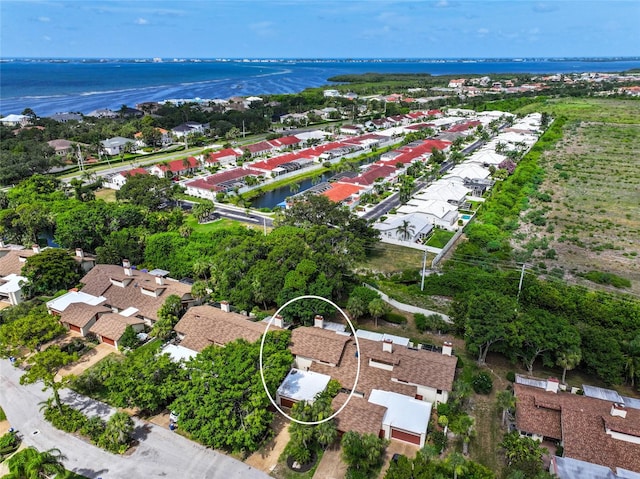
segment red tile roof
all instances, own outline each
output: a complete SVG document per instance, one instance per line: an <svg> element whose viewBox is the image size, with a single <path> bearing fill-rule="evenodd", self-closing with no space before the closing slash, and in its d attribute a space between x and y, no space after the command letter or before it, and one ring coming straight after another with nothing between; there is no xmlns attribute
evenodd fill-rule
<svg viewBox="0 0 640 479"><path fill-rule="evenodd" d="M262 141L257 143L248 145L242 147L242 149L247 150L251 153L259 153L272 150L273 146L268 142L266 141Z"/></svg>
<svg viewBox="0 0 640 479"><path fill-rule="evenodd" d="M387 165L374 164L367 170L363 173L358 176L351 178L340 180L341 183L347 183L363 185L373 185L378 178L386 178L396 171L396 167Z"/></svg>
<svg viewBox="0 0 640 479"><path fill-rule="evenodd" d="M185 160L183 159L175 160L168 163L168 165L158 164L157 166L163 171L170 171L174 173L180 172L189 169L198 168L198 160L193 157L187 158L188 166L185 165Z"/></svg>
<svg viewBox="0 0 640 479"><path fill-rule="evenodd" d="M123 176L128 177L142 174L143 175L149 174L147 170L143 168L134 168L123 173Z"/></svg>
<svg viewBox="0 0 640 479"><path fill-rule="evenodd" d="M237 152L233 149L227 148L214 153L210 153L207 159L208 162L213 162L218 161L224 158L231 157L237 158L243 155Z"/></svg>
<svg viewBox="0 0 640 479"><path fill-rule="evenodd" d="M336 202L341 202L358 193L362 190L362 187L350 184L340 183L333 183L330 189L321 193L325 196L328 197L331 201Z"/></svg>
<svg viewBox="0 0 640 479"><path fill-rule="evenodd" d="M279 138L272 140L270 140L269 143L276 147L294 145L300 143L301 140L295 136L287 136Z"/></svg>
<svg viewBox="0 0 640 479"><path fill-rule="evenodd" d="M270 171L282 164L290 162L296 160L307 159L299 153L289 153L287 154L281 155L265 160L260 161L255 163L252 163L251 166L253 168Z"/></svg>
<svg viewBox="0 0 640 479"><path fill-rule="evenodd" d="M481 125L481 121L472 120L474 121L470 121L455 125L447 130L445 131L450 132L460 132L465 131L471 128L473 128L479 125Z"/></svg>

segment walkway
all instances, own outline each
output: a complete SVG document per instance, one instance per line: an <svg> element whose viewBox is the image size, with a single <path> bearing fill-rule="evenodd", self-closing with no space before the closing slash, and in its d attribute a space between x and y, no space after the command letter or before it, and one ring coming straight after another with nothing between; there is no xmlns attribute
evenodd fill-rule
<svg viewBox="0 0 640 479"><path fill-rule="evenodd" d="M370 289L375 291L380 294L381 298L387 303L399 310L406 312L413 313L421 313L428 316L429 315L438 314L446 323L453 323L449 316L440 312L426 309L411 305L399 302L391 298L386 294L370 285L363 283L363 285Z"/></svg>

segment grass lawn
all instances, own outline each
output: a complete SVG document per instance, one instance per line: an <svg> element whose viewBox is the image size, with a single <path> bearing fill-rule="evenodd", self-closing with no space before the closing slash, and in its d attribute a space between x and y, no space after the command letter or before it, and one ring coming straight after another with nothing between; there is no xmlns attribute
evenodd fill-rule
<svg viewBox="0 0 640 479"><path fill-rule="evenodd" d="M557 99L549 99L543 102L536 102L519 109L513 113L520 114L526 114L536 112L546 112L555 117L561 115L566 117L570 120L586 122L602 122L622 124L639 124L640 102L634 100L595 98L559 98Z"/></svg>
<svg viewBox="0 0 640 479"><path fill-rule="evenodd" d="M96 199L101 199L105 201L106 202L115 202L116 200L116 190L111 189L107 188L101 188L95 192Z"/></svg>
<svg viewBox="0 0 640 479"><path fill-rule="evenodd" d="M212 222L201 224L199 224L196 218L192 215L188 215L185 219L185 224L193 228L193 232L205 233L209 233L232 227L237 227L244 224L240 222L225 218L222 218Z"/></svg>
<svg viewBox="0 0 640 479"><path fill-rule="evenodd" d="M421 269L422 267L424 253L419 250L402 246L383 243L378 243L368 251L366 260L357 266L355 270L364 271L369 271L375 273L391 273L414 269ZM427 264L429 265L435 255L427 254Z"/></svg>
<svg viewBox="0 0 640 479"><path fill-rule="evenodd" d="M430 237L426 243L426 245L433 247L442 249L454 235L455 233L447 230L441 229L435 229L433 233Z"/></svg>

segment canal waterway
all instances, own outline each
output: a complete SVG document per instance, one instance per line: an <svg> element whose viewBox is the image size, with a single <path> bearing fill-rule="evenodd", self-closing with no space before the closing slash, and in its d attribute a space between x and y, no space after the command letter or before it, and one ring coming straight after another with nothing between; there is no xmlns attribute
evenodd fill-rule
<svg viewBox="0 0 640 479"><path fill-rule="evenodd" d="M319 183L327 181L338 174L332 171L328 171L320 175L319 181L313 178L307 178L299 182L292 181L292 183L281 186L266 192L260 196L252 200L251 204L253 208L275 208L278 204L283 202L287 198L297 194L302 193ZM380 154L367 158L358 162L352 163L359 167L364 165L373 163L379 160ZM291 184L299 184L299 189L292 191Z"/></svg>

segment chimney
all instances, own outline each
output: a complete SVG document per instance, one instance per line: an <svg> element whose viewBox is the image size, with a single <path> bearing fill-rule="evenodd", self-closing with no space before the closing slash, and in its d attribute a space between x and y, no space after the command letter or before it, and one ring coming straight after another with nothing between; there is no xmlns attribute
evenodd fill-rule
<svg viewBox="0 0 640 479"><path fill-rule="evenodd" d="M555 393L557 393L559 388L559 380L556 378L551 377L547 379L545 391Z"/></svg>
<svg viewBox="0 0 640 479"><path fill-rule="evenodd" d="M76 248L75 253L76 253L76 257L83 258L84 258L84 253L82 248Z"/></svg>
<svg viewBox="0 0 640 479"><path fill-rule="evenodd" d="M324 320L323 316L319 315L316 315L314 318L314 327L316 327L322 329L324 328Z"/></svg>
<svg viewBox="0 0 640 479"><path fill-rule="evenodd" d="M221 311L229 313L230 311L230 306L228 301L221 301L220 303Z"/></svg>
<svg viewBox="0 0 640 479"><path fill-rule="evenodd" d="M624 405L619 403L612 404L610 415L614 417L626 418L627 411Z"/></svg>
<svg viewBox="0 0 640 479"><path fill-rule="evenodd" d="M159 285L163 285L164 283L164 278L161 276L156 276L155 279L156 284Z"/></svg>
<svg viewBox="0 0 640 479"><path fill-rule="evenodd" d="M274 326L282 329L284 328L284 324L283 317L279 314L278 314L274 316L273 320L273 324Z"/></svg>
<svg viewBox="0 0 640 479"><path fill-rule="evenodd" d="M122 263L123 265L124 270L124 274L127 276L132 276L132 273L130 261L127 259L123 259Z"/></svg>
<svg viewBox="0 0 640 479"><path fill-rule="evenodd" d="M383 352L387 352L392 353L393 351L393 344L392 340L386 339L382 341L382 348Z"/></svg>
<svg viewBox="0 0 640 479"><path fill-rule="evenodd" d="M33 252L37 254L39 254L41 251L41 249L39 245L35 244L33 244L32 247Z"/></svg>
<svg viewBox="0 0 640 479"><path fill-rule="evenodd" d="M452 343L447 341L448 342L444 342L442 349L442 354L448 356L452 356Z"/></svg>

